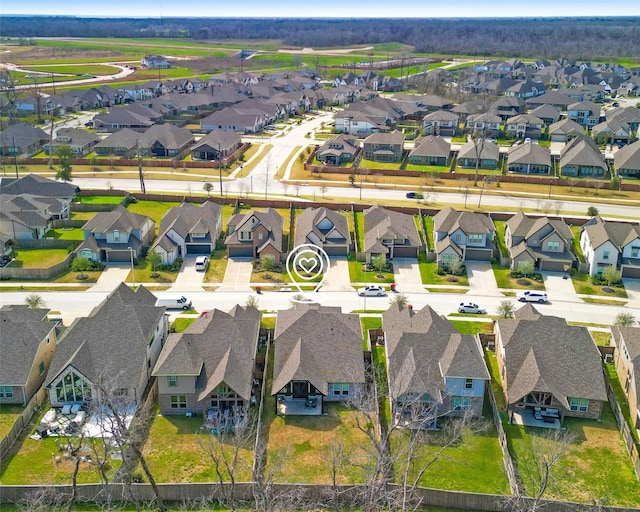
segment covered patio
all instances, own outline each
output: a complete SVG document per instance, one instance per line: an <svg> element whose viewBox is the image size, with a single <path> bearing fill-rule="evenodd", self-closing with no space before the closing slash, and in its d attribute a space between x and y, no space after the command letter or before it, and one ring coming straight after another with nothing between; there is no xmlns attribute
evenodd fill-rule
<svg viewBox="0 0 640 512"><path fill-rule="evenodd" d="M561 423L559 413L557 409L549 409L543 410L539 408L517 408L519 409L512 410L510 416L510 423L525 426L542 428L557 429L561 427Z"/></svg>
<svg viewBox="0 0 640 512"><path fill-rule="evenodd" d="M282 395L278 395L276 402L276 411L278 415L321 415L323 406L322 395L311 396L304 398L293 398L292 396Z"/></svg>

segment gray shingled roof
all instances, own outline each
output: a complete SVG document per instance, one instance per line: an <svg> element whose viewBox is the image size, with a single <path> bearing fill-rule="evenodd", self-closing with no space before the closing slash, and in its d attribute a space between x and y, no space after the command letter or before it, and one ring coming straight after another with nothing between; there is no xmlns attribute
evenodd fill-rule
<svg viewBox="0 0 640 512"><path fill-rule="evenodd" d="M627 145L615 152L614 157L615 168L618 170L621 169L640 170L640 140L628 145Z"/></svg>
<svg viewBox="0 0 640 512"><path fill-rule="evenodd" d="M135 292L122 282L113 292L86 317L78 318L64 333L59 340L46 381L48 386L64 369L71 365L90 380L94 381L107 376L114 388L134 389L140 385L142 375L146 372L148 346L152 336L163 317L165 308L155 306L157 298L142 285Z"/></svg>
<svg viewBox="0 0 640 512"><path fill-rule="evenodd" d="M483 143L478 141L478 147L480 150L480 159L485 160L493 160L498 161L499 157L499 147L491 141L485 139ZM458 155L458 159L468 158L473 159L477 158L475 142L472 140L463 145L460 149Z"/></svg>
<svg viewBox="0 0 640 512"><path fill-rule="evenodd" d="M465 234L474 234L495 232L495 227L491 219L487 216L482 214L471 212L459 212L450 207L440 210L433 218L435 232L446 232L450 234L460 227Z"/></svg>
<svg viewBox="0 0 640 512"><path fill-rule="evenodd" d="M208 233L210 238L211 243L215 243L222 227L217 225L220 214L222 210L222 206L211 201L207 201L198 206L187 203L184 203L167 211L162 218L156 243L163 239L169 230L173 230L185 240L190 233Z"/></svg>
<svg viewBox="0 0 640 512"><path fill-rule="evenodd" d="M358 314L342 314L340 307L327 307L316 304L296 304L291 309L279 311L276 325L273 382L271 390L273 396L292 380L307 380L323 394L327 396L329 383L365 383L361 325Z"/></svg>
<svg viewBox="0 0 640 512"><path fill-rule="evenodd" d="M595 143L591 138L585 135L579 135L566 145L561 152L560 163L560 167L564 167L568 165L590 166L603 168L606 172L607 166L604 157Z"/></svg>
<svg viewBox="0 0 640 512"><path fill-rule="evenodd" d="M522 163L525 164L544 165L551 166L551 161L550 150L546 147L533 143L526 143L517 145L511 147L508 152L508 164Z"/></svg>
<svg viewBox="0 0 640 512"><path fill-rule="evenodd" d="M261 319L261 314L256 308L246 308L236 305L229 313L215 309L201 316L184 331L170 335L163 349L153 372L153 376L186 375L197 377L196 388L199 400L203 400L218 386L223 383L227 385L245 400L249 400L251 396L252 379Z"/></svg>
<svg viewBox="0 0 640 512"><path fill-rule="evenodd" d="M168 124L156 124L147 129L138 139L139 146L143 148L149 148L157 143L161 144L164 148L171 150L181 150L187 146L195 140L193 135L188 129L175 126L176 125Z"/></svg>
<svg viewBox="0 0 640 512"><path fill-rule="evenodd" d="M319 208L307 208L296 217L295 230L295 246L307 243L315 243L308 236L312 234L320 240L323 246L332 244L347 245L351 244L351 238L347 218L339 213L324 207ZM326 218L334 225L329 231L323 231L318 228L318 224Z"/></svg>
<svg viewBox="0 0 640 512"><path fill-rule="evenodd" d="M282 251L283 226L284 222L282 217L277 211L272 208L268 208L263 212L254 211L246 214L236 214L231 217L228 222L229 231L234 230L225 238L225 245L241 243L238 237L244 223L248 221L251 217L255 217L259 221L252 230L261 225L265 226L271 234L270 240L266 240L265 243L271 241L278 251Z"/></svg>
<svg viewBox="0 0 640 512"><path fill-rule="evenodd" d="M549 134L551 135L559 133L574 136L582 135L584 132L584 128L574 121L570 119L563 119L554 123L549 126Z"/></svg>
<svg viewBox="0 0 640 512"><path fill-rule="evenodd" d="M365 252L370 252L375 245L385 239L408 239L407 247L419 247L421 242L413 216L386 209L379 205L374 205L364 211L364 248Z"/></svg>
<svg viewBox="0 0 640 512"><path fill-rule="evenodd" d="M6 305L0 308L0 350L2 354L0 358L0 385L23 386L27 384L28 377L34 362L40 343L55 329L56 323L47 320L48 309L30 309L25 306L18 306Z"/></svg>
<svg viewBox="0 0 640 512"><path fill-rule="evenodd" d="M489 380L489 374L485 364L480 346L473 336L460 334L447 319L439 315L428 305L420 311L403 308L394 303L383 315L383 321L390 393L392 398L397 398L408 392L427 394L434 400L442 401L442 393L445 389L447 378L468 378Z"/></svg>
<svg viewBox="0 0 640 512"><path fill-rule="evenodd" d="M586 327L568 325L565 319L541 314L532 305L528 304L516 312L516 319L499 319L496 324L503 345L506 370L506 386L510 404L516 403L529 393L534 391L551 393L565 408L569 408L568 399L572 397L592 400L607 401L601 358L600 354Z"/></svg>
<svg viewBox="0 0 640 512"><path fill-rule="evenodd" d="M49 140L49 136L40 128L36 128L25 123L20 122L9 126L0 133L0 147L13 147L14 141L17 148L22 148L36 144L37 145Z"/></svg>
<svg viewBox="0 0 640 512"><path fill-rule="evenodd" d="M53 197L65 199L72 199L79 192L79 188L72 184L51 179L41 176L33 174L29 174L18 179L12 178L2 178L0 181L0 193L4 193L16 195L29 194L36 196L49 197Z"/></svg>
<svg viewBox="0 0 640 512"><path fill-rule="evenodd" d="M418 138L415 142L414 149L410 152L410 156L439 156L448 158L451 150L451 143L442 137L433 135L428 135L430 136Z"/></svg>
<svg viewBox="0 0 640 512"><path fill-rule="evenodd" d="M364 145L371 144L401 145L403 145L405 138L404 134L397 131L386 133L373 133L365 138L363 142Z"/></svg>
<svg viewBox="0 0 640 512"><path fill-rule="evenodd" d="M141 229L146 222L151 219L146 216L129 212L123 205L118 205L115 209L109 212L99 212L81 228L86 232L89 231L93 233L106 233L114 230L118 230L122 232L130 232L135 229Z"/></svg>

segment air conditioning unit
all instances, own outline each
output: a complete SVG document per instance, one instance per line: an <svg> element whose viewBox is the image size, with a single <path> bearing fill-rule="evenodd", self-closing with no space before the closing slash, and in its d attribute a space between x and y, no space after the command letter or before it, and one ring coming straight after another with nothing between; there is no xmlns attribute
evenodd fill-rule
<svg viewBox="0 0 640 512"><path fill-rule="evenodd" d="M605 354L604 355L604 361L607 363L613 363L614 361L614 359L613 354L609 353Z"/></svg>

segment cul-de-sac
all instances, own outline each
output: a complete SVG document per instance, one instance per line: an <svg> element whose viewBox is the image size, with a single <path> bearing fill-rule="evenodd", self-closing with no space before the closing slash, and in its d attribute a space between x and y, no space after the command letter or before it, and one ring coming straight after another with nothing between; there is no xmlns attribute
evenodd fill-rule
<svg viewBox="0 0 640 512"><path fill-rule="evenodd" d="M549 5L541 16L433 18L425 11L404 18L330 14L326 17L248 13L237 19L217 13L127 16L127 12L86 16L62 11L0 14L0 509L10 511L87 510L378 511L625 511L640 510L640 57L639 18L626 14L624 1L615 15L555 17Z"/></svg>

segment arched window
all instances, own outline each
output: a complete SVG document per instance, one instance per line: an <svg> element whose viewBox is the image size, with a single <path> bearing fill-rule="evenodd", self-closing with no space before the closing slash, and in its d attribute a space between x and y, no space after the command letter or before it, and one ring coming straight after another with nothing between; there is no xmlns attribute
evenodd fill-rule
<svg viewBox="0 0 640 512"><path fill-rule="evenodd" d="M56 397L58 402L85 402L91 400L91 386L80 376L72 370L70 370L55 384Z"/></svg>

